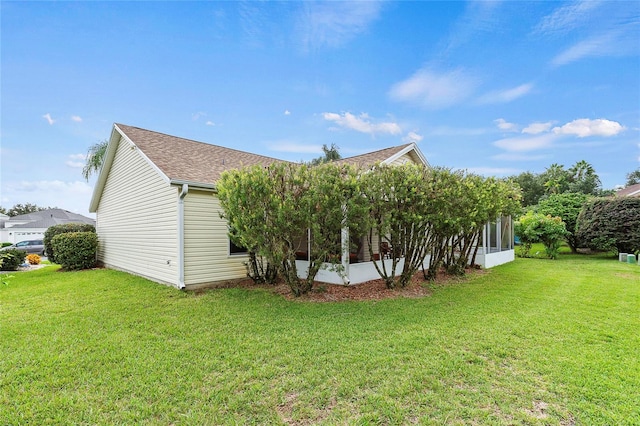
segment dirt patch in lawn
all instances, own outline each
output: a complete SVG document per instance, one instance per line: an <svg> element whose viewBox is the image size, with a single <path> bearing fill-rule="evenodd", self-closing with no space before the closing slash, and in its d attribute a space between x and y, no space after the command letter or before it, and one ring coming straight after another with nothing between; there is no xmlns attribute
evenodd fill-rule
<svg viewBox="0 0 640 426"><path fill-rule="evenodd" d="M383 279L372 280L364 283L346 286L319 282L315 282L310 292L299 297L293 295L288 285L281 280L275 285L256 284L249 278L216 286L216 288L241 288L254 289L258 288L272 292L290 300L318 302L362 301L367 300L380 300L396 298L416 298L429 296L436 287L450 285L466 281L472 276L490 273L486 270L476 269L467 269L467 275L462 277L448 275L443 272L439 272L435 281L426 281L421 271L415 274L407 286L388 289ZM192 290L197 294L202 294L212 288Z"/></svg>

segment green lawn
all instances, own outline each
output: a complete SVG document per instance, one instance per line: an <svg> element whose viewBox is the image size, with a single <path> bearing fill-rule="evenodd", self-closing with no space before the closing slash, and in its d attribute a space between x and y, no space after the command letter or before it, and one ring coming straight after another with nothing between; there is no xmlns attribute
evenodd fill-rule
<svg viewBox="0 0 640 426"><path fill-rule="evenodd" d="M315 303L287 300L262 290L225 289L193 295L125 274L106 270L60 273L54 265L29 273L16 273L8 285L0 287L0 424L364 424L598 424L607 425L640 424L640 266L620 263L610 257L562 255L559 260L520 259L458 284L436 287L432 296L419 299L399 299L376 302Z"/></svg>

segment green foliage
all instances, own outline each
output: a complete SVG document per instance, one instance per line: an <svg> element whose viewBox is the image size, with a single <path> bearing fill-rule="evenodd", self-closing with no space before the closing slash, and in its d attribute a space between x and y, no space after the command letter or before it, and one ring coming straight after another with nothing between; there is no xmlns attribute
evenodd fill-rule
<svg viewBox="0 0 640 426"><path fill-rule="evenodd" d="M330 148L325 144L323 144L322 148L324 155L314 159L311 161L311 165L318 165L331 162L338 160L342 158L339 152L339 147L332 143Z"/></svg>
<svg viewBox="0 0 640 426"><path fill-rule="evenodd" d="M26 214L44 210L55 208L56 207L44 207L29 203L24 204L16 204L5 212L10 217Z"/></svg>
<svg viewBox="0 0 640 426"><path fill-rule="evenodd" d="M553 194L540 202L537 208L537 212L547 215L556 216L560 217L566 226L567 232L565 238L572 251L576 252L577 248L580 247L580 243L575 234L577 217L589 198L588 195L580 193L563 193L561 194Z"/></svg>
<svg viewBox="0 0 640 426"><path fill-rule="evenodd" d="M616 250L620 253L633 253L640 250L640 198L626 197L606 198L596 199L586 204L578 217L577 224L577 237L589 247L593 249L607 251Z"/></svg>
<svg viewBox="0 0 640 426"><path fill-rule="evenodd" d="M95 266L98 243L96 232L68 232L56 235L51 239L51 244L56 257L56 263L60 264L65 270L73 270L88 269Z"/></svg>
<svg viewBox="0 0 640 426"><path fill-rule="evenodd" d="M539 175L529 172L524 172L511 178L511 180L519 185L522 190L522 204L524 207L538 204L539 200L545 193L545 188L544 183Z"/></svg>
<svg viewBox="0 0 640 426"><path fill-rule="evenodd" d="M558 254L561 243L566 234L566 226L560 217L554 217L529 211L526 215L522 216L515 222L514 227L515 234L520 237L521 245L521 251L520 255L523 257L529 257L532 244L538 242L542 242L545 247L545 252L550 259L556 259Z"/></svg>
<svg viewBox="0 0 640 426"><path fill-rule="evenodd" d="M526 207L538 204L546 196L570 192L575 193L581 193L586 195L601 196L605 191L602 190L600 180L592 165L582 159L566 170L564 166L556 163L552 164L543 172L539 174L535 174L530 172L525 172L510 178L522 188L523 198L522 204Z"/></svg>
<svg viewBox="0 0 640 426"><path fill-rule="evenodd" d="M108 146L108 140L104 140L91 146L88 150L86 158L86 163L82 170L82 176L88 181L91 175L100 171L104 162L107 148Z"/></svg>
<svg viewBox="0 0 640 426"><path fill-rule="evenodd" d="M56 259L56 255L55 250L52 244L52 240L56 235L65 233L76 232L95 232L95 228L92 224L74 223L69 223L65 224L55 225L48 228L45 232L43 240L45 247L45 254L52 263L59 263Z"/></svg>
<svg viewBox="0 0 640 426"><path fill-rule="evenodd" d="M626 176L626 186L629 186L634 185L640 183L640 168L628 173Z"/></svg>
<svg viewBox="0 0 640 426"><path fill-rule="evenodd" d="M9 249L11 250L0 251L0 270L5 271L15 271L25 261L26 253L23 251L15 249Z"/></svg>
<svg viewBox="0 0 640 426"><path fill-rule="evenodd" d="M10 242L4 242L0 244L0 248L2 248L7 247L12 245L12 243Z"/></svg>

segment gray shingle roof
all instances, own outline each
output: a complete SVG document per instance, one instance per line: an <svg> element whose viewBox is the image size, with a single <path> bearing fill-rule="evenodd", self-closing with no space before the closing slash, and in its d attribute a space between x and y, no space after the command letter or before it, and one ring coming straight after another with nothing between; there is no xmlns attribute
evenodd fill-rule
<svg viewBox="0 0 640 426"><path fill-rule="evenodd" d="M11 217L8 221L5 222L5 226L13 222L19 222L28 221L27 223L21 224L10 225L11 228L47 228L54 225L68 223L83 223L95 225L95 220L88 217L61 209L50 209Z"/></svg>
<svg viewBox="0 0 640 426"><path fill-rule="evenodd" d="M208 184L215 184L222 173L226 170L254 165L267 165L282 160L191 140L121 124L115 124L170 180L177 180Z"/></svg>

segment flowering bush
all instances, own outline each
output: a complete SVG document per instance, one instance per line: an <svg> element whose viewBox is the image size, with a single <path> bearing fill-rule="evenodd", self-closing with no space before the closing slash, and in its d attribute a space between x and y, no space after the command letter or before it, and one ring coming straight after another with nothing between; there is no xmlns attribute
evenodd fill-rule
<svg viewBox="0 0 640 426"><path fill-rule="evenodd" d="M26 258L27 262L31 265L37 265L41 263L41 257L37 254L28 254Z"/></svg>

